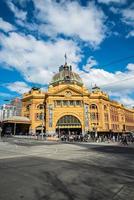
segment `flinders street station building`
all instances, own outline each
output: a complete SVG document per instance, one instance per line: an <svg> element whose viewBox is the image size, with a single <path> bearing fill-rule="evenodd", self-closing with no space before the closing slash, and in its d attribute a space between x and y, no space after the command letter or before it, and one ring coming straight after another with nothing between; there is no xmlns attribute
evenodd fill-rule
<svg viewBox="0 0 134 200"><path fill-rule="evenodd" d="M72 67L67 65L67 62L66 64L59 67L59 72L55 74L49 84L48 91L46 92L41 91L40 88L33 87L29 92L24 94L22 100L22 116L26 117L30 119L29 126L29 131L33 134L44 132L48 135L60 134L65 133L63 134L78 133L76 134L91 132L96 132L100 134L106 134L110 132L115 133L122 133L132 131L134 130L134 110L126 108L121 104L110 99L109 96L98 87L96 86L92 88L92 91L89 91L84 85L80 76L76 73L72 71Z"/></svg>

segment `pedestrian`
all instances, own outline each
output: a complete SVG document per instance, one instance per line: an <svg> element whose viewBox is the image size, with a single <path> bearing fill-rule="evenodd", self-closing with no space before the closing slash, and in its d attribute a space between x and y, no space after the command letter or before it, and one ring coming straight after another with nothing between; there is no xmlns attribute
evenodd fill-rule
<svg viewBox="0 0 134 200"><path fill-rule="evenodd" d="M124 145L128 145L127 138L127 136L124 136L123 143Z"/></svg>
<svg viewBox="0 0 134 200"><path fill-rule="evenodd" d="M121 140L121 144L125 145L123 146L128 145L127 141L127 137L126 136L122 136Z"/></svg>

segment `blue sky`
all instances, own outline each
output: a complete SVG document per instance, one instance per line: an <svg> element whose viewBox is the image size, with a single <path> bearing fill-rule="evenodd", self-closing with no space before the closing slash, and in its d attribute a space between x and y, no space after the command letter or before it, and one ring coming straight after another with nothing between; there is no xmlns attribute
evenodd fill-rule
<svg viewBox="0 0 134 200"><path fill-rule="evenodd" d="M95 0L91 1L87 0L79 0L75 1L65 0L58 1L52 0L0 0L0 72L1 76L0 81L1 86L0 89L0 104L4 103L4 99L11 99L29 90L32 85L37 85L46 90L49 83L54 73L58 72L58 67L64 63L64 55L66 51L68 59L68 64L72 65L75 72L79 73L85 84L89 89L96 84L101 87L101 89L109 93L110 97L115 100L119 101L129 107L134 106L134 21L134 3L130 0Z"/></svg>

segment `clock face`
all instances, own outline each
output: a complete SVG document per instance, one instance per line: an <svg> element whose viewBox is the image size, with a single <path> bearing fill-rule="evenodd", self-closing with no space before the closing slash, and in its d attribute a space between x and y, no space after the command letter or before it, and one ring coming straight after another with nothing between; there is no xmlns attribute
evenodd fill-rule
<svg viewBox="0 0 134 200"><path fill-rule="evenodd" d="M69 97L73 95L72 94L71 91L66 91L65 94L65 96Z"/></svg>

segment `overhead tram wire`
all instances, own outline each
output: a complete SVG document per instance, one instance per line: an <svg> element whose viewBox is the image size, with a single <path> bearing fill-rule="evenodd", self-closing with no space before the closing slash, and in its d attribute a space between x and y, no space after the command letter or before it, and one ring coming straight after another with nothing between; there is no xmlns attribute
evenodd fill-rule
<svg viewBox="0 0 134 200"><path fill-rule="evenodd" d="M12 94L8 97L1 97L1 100L6 102L10 102L11 101L17 97L21 99L22 97L22 93L20 93L21 91L21 89L17 90L19 91L12 91L10 92L14 92L18 94L16 97L16 95L12 95ZM11 82L7 82L3 80L0 80L0 85L1 87L5 87ZM22 85L21 88L25 88L27 87ZM15 86L19 85L18 86L20 85L15 83Z"/></svg>
<svg viewBox="0 0 134 200"><path fill-rule="evenodd" d="M129 56L115 60L114 60L109 63L102 65L101 68L108 66L113 64L120 63L131 58L134 58L134 55L130 55L132 56ZM81 73L79 74L81 75L85 73L83 72Z"/></svg>
<svg viewBox="0 0 134 200"><path fill-rule="evenodd" d="M118 63L122 62L131 58L134 58L134 55L130 55L132 56L129 56L122 58L112 61L109 63L102 65L101 68L106 67L104 66L109 66L109 65ZM101 85L101 87L113 84L119 82L133 79L134 77L133 75L133 77L121 80L117 81L107 84ZM36 86L36 83L33 83L30 76L28 76L29 79L32 85L32 87ZM83 75L84 75L85 72L82 72L78 74ZM4 81L0 81L0 82L7 83ZM2 86L4 85L0 83L1 87ZM20 86L23 87L25 88L25 86ZM40 87L40 88L44 88L42 87L44 86Z"/></svg>
<svg viewBox="0 0 134 200"><path fill-rule="evenodd" d="M104 87L108 86L118 83L123 82L127 80L131 80L134 79L134 76L127 78L113 82L107 84L99 85L99 87L104 88L102 87L106 88Z"/></svg>
<svg viewBox="0 0 134 200"><path fill-rule="evenodd" d="M107 64L101 66L101 68L106 67L104 66L109 66L109 65L118 63L122 62L131 58L134 58L134 55L130 55L132 56L128 56L117 60L115 60ZM106 86L109 85L108 86L115 83L124 81L133 79L134 77L133 75L131 78L128 78L121 80L110 83L109 84L100 85L100 87ZM83 73L80 73L80 75L84 75L85 72L81 72ZM117 76L121 75L119 74L115 75Z"/></svg>
<svg viewBox="0 0 134 200"><path fill-rule="evenodd" d="M103 67L113 64L119 63L129 59L132 58L134 58L134 55L133 55L131 56L130 56L122 58L112 61L109 63L102 66Z"/></svg>
<svg viewBox="0 0 134 200"><path fill-rule="evenodd" d="M100 87L103 87L115 84L119 82L119 83L122 82L127 81L125 80L130 80L134 79L134 75L131 77L127 78L113 82L112 82L108 84L100 85Z"/></svg>
<svg viewBox="0 0 134 200"><path fill-rule="evenodd" d="M0 86L5 87L7 87L5 86L11 82L5 82L7 81L0 80ZM20 93L21 91L21 89L17 90L19 91L11 91L14 92L18 93L17 97L21 98L22 98L22 95L24 94ZM30 86L31 88L36 87L36 83L33 83L30 78L30 76L28 76L29 79L31 83ZM10 98L9 96L9 100L7 97L7 99L3 98L3 100L8 102L9 101L14 99L15 97L16 99L16 96L14 96L10 95L13 97ZM26 89L27 87L23 85L20 87ZM41 86L40 89L44 89L44 86ZM17 83L15 83L15 86L17 86ZM18 85L19 87L19 84Z"/></svg>

